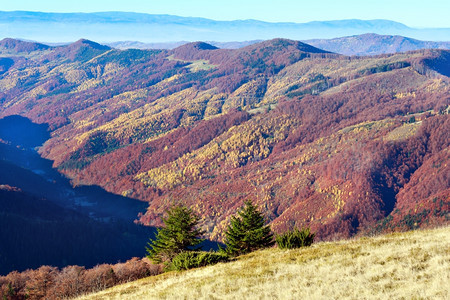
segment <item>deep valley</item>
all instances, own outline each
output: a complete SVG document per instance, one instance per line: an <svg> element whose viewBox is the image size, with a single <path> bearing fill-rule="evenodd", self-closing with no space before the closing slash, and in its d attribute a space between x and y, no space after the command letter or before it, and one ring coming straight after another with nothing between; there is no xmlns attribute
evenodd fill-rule
<svg viewBox="0 0 450 300"><path fill-rule="evenodd" d="M46 126L34 124L24 117L13 116L0 119L0 159L0 197L2 201L0 211L1 220L0 231L3 242L0 246L0 275L15 270L21 271L30 268L36 268L42 265L65 266L74 264L92 266L101 263L113 263L126 260L134 256L143 256L145 244L153 234L153 229L133 224L139 213L145 211L146 203L109 193L98 187L88 186L74 188L66 178L52 168L52 162L40 157L34 148L39 146L49 137Z"/></svg>

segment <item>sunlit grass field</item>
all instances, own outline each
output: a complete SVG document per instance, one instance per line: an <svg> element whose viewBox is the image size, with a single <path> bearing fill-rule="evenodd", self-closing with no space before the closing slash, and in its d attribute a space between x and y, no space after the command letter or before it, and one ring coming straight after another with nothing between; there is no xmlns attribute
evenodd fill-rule
<svg viewBox="0 0 450 300"><path fill-rule="evenodd" d="M182 272L172 272L127 283L95 294L83 296L79 299L450 299L450 227L431 229L344 241L317 243L308 248L292 250L282 250L275 248L259 251L240 257L236 261Z"/></svg>

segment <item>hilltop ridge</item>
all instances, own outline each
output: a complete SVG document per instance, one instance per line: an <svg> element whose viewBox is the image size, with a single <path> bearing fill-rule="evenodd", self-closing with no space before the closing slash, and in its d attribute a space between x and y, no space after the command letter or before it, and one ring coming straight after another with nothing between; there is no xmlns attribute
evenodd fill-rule
<svg viewBox="0 0 450 300"><path fill-rule="evenodd" d="M33 51L42 50L46 50L50 48L50 46L44 44L33 42L28 42L10 38L4 38L4 39L0 41L0 50L12 50L16 52L26 52L28 53Z"/></svg>
<svg viewBox="0 0 450 300"><path fill-rule="evenodd" d="M371 33L361 34L361 35L341 37L330 39L321 39L303 40L302 42L324 50L345 55L357 55L361 56L387 54L425 49L450 49L450 42L437 42L417 40L402 36L382 35ZM134 41L127 41L125 42L119 42L107 43L112 47L120 49L136 48L137 49L173 49L189 42L184 41L163 43L145 43ZM228 49L238 49L253 44L262 42L258 40L249 40L251 41L222 43L213 41L207 42L219 48Z"/></svg>
<svg viewBox="0 0 450 300"><path fill-rule="evenodd" d="M54 51L44 56L43 55L43 60L57 60L61 59L71 61L87 61L111 49L110 47L85 39L80 39L73 43L66 45L55 47Z"/></svg>
<svg viewBox="0 0 450 300"><path fill-rule="evenodd" d="M80 297L77 299L120 299L125 296L131 299L145 299L192 298L198 299L225 298L244 298L248 299L267 298L299 299L310 298L346 299L363 298L367 299L390 298L412 298L417 297L439 299L446 299L450 292L447 283L448 279L449 257L448 247L450 229L446 227L432 230L418 231L353 240L314 244L309 248L284 251L277 249L258 251L239 258L235 261L178 273L174 272L146 278L117 286L101 292Z"/></svg>

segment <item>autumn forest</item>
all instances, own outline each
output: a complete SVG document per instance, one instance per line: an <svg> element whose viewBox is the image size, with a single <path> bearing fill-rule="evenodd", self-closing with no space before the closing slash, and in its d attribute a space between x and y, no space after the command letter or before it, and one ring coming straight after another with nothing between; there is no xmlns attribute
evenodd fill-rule
<svg viewBox="0 0 450 300"><path fill-rule="evenodd" d="M449 159L450 50L421 50L373 56L346 56L325 51L301 42L284 39L268 40L238 49L220 49L203 42L190 43L171 50L118 50L87 40L81 40L65 46L52 46L4 38L0 43L0 118L17 114L48 127L49 136L37 151L76 186L96 185L111 193L140 201L145 207L135 218L138 225L158 227L165 210L176 204L186 205L201 217L200 226L208 240L222 243L230 217L249 198L261 209L275 234L297 227L310 227L318 240L330 240L436 226L449 223L450 170ZM18 192L14 186L0 190L4 194ZM11 144L8 140L0 139L0 146ZM7 161L5 155L0 152L2 163Z"/></svg>

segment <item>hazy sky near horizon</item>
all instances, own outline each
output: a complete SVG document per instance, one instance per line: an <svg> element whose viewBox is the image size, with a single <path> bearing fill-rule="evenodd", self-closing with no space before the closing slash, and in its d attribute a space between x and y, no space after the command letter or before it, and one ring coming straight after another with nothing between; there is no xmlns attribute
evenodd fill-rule
<svg viewBox="0 0 450 300"><path fill-rule="evenodd" d="M0 10L7 11L22 10L48 12L87 12L118 11L137 12L153 14L167 14L190 17L201 17L218 20L254 19L271 22L295 22L300 23L314 21L352 19L386 19L400 22L411 27L450 27L450 0L444 0L339 0L323 0L319 1L307 0L196 0L58 0L0 0Z"/></svg>

